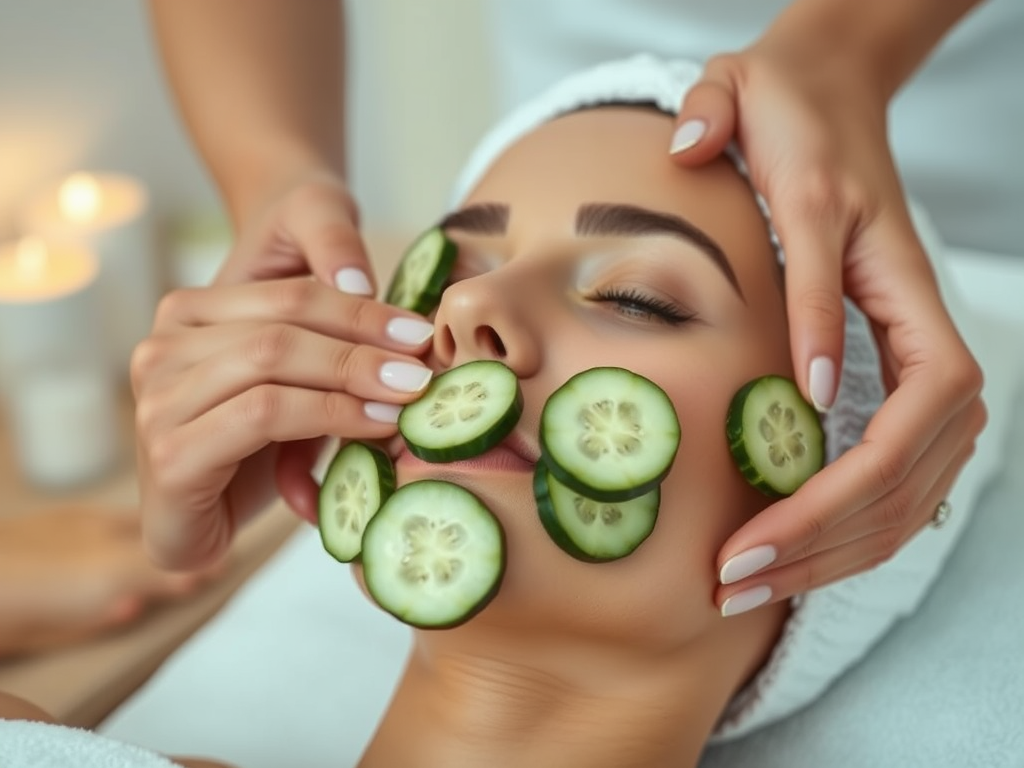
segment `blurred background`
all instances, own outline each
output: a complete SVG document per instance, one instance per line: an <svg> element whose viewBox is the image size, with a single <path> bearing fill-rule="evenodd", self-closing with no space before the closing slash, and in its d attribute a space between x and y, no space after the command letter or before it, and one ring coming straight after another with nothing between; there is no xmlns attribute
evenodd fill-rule
<svg viewBox="0 0 1024 768"><path fill-rule="evenodd" d="M55 180L81 168L114 170L137 176L149 187L156 219L164 224L215 203L212 185L189 146L161 75L143 0L0 0L0 237L13 236L17 212L28 197ZM476 0L448 0L426 4L413 0L349 0L350 60L351 179L370 228L417 228L436 216L460 159L491 118L490 67L481 31L483 4Z"/></svg>

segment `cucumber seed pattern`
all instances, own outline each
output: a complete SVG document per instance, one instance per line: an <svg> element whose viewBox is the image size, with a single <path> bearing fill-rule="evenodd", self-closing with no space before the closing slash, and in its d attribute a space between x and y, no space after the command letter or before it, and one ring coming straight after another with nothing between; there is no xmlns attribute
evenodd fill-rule
<svg viewBox="0 0 1024 768"><path fill-rule="evenodd" d="M489 393L485 385L480 381L474 380L465 385L451 384L443 387L436 393L434 402L427 411L428 424L435 429L445 429L457 422L470 422L480 417L484 410L483 403L489 398Z"/></svg>
<svg viewBox="0 0 1024 768"><path fill-rule="evenodd" d="M593 525L599 518L603 525L614 525L620 522L623 516L623 512L617 504L611 503L602 503L577 495L573 499L574 511L579 520L585 525Z"/></svg>
<svg viewBox="0 0 1024 768"><path fill-rule="evenodd" d="M423 515L412 515L402 525L402 536L403 552L400 561L399 574L402 579L411 584L421 585L432 581L435 585L445 586L455 581L464 570L465 565L459 554L469 540L469 535L462 523L431 519Z"/></svg>
<svg viewBox="0 0 1024 768"><path fill-rule="evenodd" d="M796 414L792 407L784 406L777 400L770 404L765 415L759 420L758 429L762 438L768 443L768 458L774 466L781 467L804 456L806 452L805 438L803 432L796 429Z"/></svg>
<svg viewBox="0 0 1024 768"><path fill-rule="evenodd" d="M336 484L333 489L333 501L335 505L334 515L337 528L341 530L347 527L353 533L357 535L361 534L369 517L368 511L369 505L368 495L369 489L366 479L358 470L351 468L345 471L342 481Z"/></svg>
<svg viewBox="0 0 1024 768"><path fill-rule="evenodd" d="M626 401L618 402L609 398L603 398L579 410L579 421L584 429L578 440L578 446L583 455L592 460L598 460L603 456L612 452L620 456L630 456L638 452L643 446L644 429L640 410L634 402Z"/></svg>

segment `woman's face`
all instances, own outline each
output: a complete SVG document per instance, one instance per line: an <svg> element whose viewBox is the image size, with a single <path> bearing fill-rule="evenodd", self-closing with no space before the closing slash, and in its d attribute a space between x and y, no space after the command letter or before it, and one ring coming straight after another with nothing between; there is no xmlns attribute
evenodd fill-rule
<svg viewBox="0 0 1024 768"><path fill-rule="evenodd" d="M436 313L432 366L439 371L482 357L502 360L519 375L524 397L524 414L509 445L474 460L444 465L422 463L406 452L396 461L400 484L429 476L453 481L473 491L486 502L504 525L509 556L503 585L493 603L470 622L537 631L580 632L635 643L639 637L657 646L677 646L720 617L712 601L716 553L726 538L766 502L743 482L730 457L724 427L730 398L747 380L766 373L791 374L785 311L777 268L765 225L745 181L727 160L699 170L681 170L668 157L672 120L650 110L613 107L575 113L546 124L507 149L444 227L460 250L455 273ZM571 559L550 540L538 517L532 491L532 468L539 454L539 416L547 398L575 373L597 366L619 366L639 373L661 386L674 403L681 427L681 443L670 473L663 484L659 517L653 533L631 556L610 563L590 564Z"/></svg>

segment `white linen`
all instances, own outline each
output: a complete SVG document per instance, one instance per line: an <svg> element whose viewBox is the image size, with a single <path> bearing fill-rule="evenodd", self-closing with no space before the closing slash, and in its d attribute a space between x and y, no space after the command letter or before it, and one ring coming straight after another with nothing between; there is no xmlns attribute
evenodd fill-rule
<svg viewBox="0 0 1024 768"><path fill-rule="evenodd" d="M1024 535L1024 392L996 414L1011 441L1005 450L1006 467L983 490L974 519L918 613L899 622L865 660L851 669L811 707L740 740L710 748L701 768L1018 768L1024 764L1024 703L1024 623L1018 597L1024 593L1024 560L1018 554ZM347 570L322 552L315 530L304 529L206 626L169 659L159 672L103 724L100 732L166 752L209 754L251 768L355 766L400 674L410 637L407 629L371 606L356 588ZM979 254L960 254L953 262L955 279L974 304L1024 324L1024 261ZM1005 357L1024 361L1024 331L1003 323L976 331L1002 347ZM990 357L990 383L999 367Z"/></svg>
<svg viewBox="0 0 1024 768"><path fill-rule="evenodd" d="M85 730L30 721L0 719L0 767L9 768L174 768L175 764L162 756Z"/></svg>

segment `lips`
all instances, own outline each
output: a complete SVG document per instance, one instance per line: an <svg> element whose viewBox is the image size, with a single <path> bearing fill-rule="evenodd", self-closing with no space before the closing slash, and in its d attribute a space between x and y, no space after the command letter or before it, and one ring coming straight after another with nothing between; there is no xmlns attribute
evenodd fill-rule
<svg viewBox="0 0 1024 768"><path fill-rule="evenodd" d="M403 439L399 434L389 447L393 459L397 465L406 468L430 468L432 474L436 475L440 471L485 471L532 472L539 458L539 450L523 435L515 431L498 445L484 453L465 460L442 463L434 463L421 460L408 451Z"/></svg>

